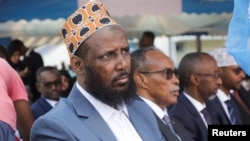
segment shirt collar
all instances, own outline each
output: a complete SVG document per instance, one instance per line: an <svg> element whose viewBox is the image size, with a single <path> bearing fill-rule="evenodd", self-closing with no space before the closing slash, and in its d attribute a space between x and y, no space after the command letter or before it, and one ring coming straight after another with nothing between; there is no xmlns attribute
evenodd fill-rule
<svg viewBox="0 0 250 141"><path fill-rule="evenodd" d="M220 100L220 101L224 102L231 99L230 95L231 94L227 95L220 89L219 88L216 94L217 96Z"/></svg>
<svg viewBox="0 0 250 141"><path fill-rule="evenodd" d="M125 113L128 117L128 112L124 103L118 106L118 110L104 103L90 94L80 86L78 82L76 82L76 86L82 94L92 105L98 112L103 118L106 122L110 119L113 113L116 112L120 111Z"/></svg>
<svg viewBox="0 0 250 141"><path fill-rule="evenodd" d="M192 97L186 93L184 91L183 95L184 94L194 106L197 110L198 112L199 110L199 112L205 108L206 108L206 107L205 103L201 103L197 100Z"/></svg>
<svg viewBox="0 0 250 141"><path fill-rule="evenodd" d="M58 102L58 101L46 98L42 97L53 107L55 107Z"/></svg>
<svg viewBox="0 0 250 141"><path fill-rule="evenodd" d="M163 111L158 105L151 101L141 96L139 96L148 106L149 104L149 106L160 119L162 119L165 115L169 116L167 112L167 108L163 108L165 109Z"/></svg>

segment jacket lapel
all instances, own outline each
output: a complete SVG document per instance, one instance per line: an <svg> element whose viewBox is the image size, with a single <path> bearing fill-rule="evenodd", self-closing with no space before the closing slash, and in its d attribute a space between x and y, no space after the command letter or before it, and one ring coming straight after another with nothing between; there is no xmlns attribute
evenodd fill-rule
<svg viewBox="0 0 250 141"><path fill-rule="evenodd" d="M38 99L39 104L41 104L42 109L43 107L44 112L47 112L53 108L43 97L42 97Z"/></svg>
<svg viewBox="0 0 250 141"><path fill-rule="evenodd" d="M127 108L129 115L130 120L138 133L141 137L143 141L160 141L164 140L164 138L159 130L157 122L153 114L153 112L149 106L137 96L132 100L128 103L127 104Z"/></svg>
<svg viewBox="0 0 250 141"><path fill-rule="evenodd" d="M207 128L202 119L203 118L201 118L199 113L193 105L183 93L181 96L180 94L180 101L182 101L187 108L191 116L192 116L196 119L200 126L200 128L202 128L205 132L207 129Z"/></svg>
<svg viewBox="0 0 250 141"><path fill-rule="evenodd" d="M98 112L92 105L80 92L76 87L76 85L75 84L69 96L68 97L69 100L75 110L77 115L82 122L84 124L97 136L102 140L105 141L116 141L116 139L114 135L111 130L107 124L103 119Z"/></svg>

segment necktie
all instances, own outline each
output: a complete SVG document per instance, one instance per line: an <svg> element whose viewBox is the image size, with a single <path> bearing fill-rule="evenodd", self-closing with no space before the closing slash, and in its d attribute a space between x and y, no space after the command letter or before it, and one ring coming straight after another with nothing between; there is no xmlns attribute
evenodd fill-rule
<svg viewBox="0 0 250 141"><path fill-rule="evenodd" d="M212 124L211 117L206 108L204 108L201 112L203 115L207 123L207 125L208 125Z"/></svg>
<svg viewBox="0 0 250 141"><path fill-rule="evenodd" d="M236 117L233 106L232 107L232 103L231 100L229 100L225 101L225 102L227 106L228 111L230 116L231 123L234 125L236 124Z"/></svg>
<svg viewBox="0 0 250 141"><path fill-rule="evenodd" d="M163 119L165 123L170 129L174 135L178 138L179 141L181 141L181 139L179 135L175 132L173 125L170 119L166 114L163 118Z"/></svg>

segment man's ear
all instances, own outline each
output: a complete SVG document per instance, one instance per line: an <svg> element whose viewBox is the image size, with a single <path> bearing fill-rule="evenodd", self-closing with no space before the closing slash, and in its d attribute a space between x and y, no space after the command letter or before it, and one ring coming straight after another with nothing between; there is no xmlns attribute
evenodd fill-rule
<svg viewBox="0 0 250 141"><path fill-rule="evenodd" d="M143 88L147 87L147 80L141 73L135 72L133 76L133 78L135 82L138 87L143 87Z"/></svg>
<svg viewBox="0 0 250 141"><path fill-rule="evenodd" d="M199 85L200 81L199 77L196 76L198 75L191 75L190 78L191 83L193 83L195 85Z"/></svg>
<svg viewBox="0 0 250 141"><path fill-rule="evenodd" d="M84 61L80 58L74 55L70 58L70 64L72 68L72 69L75 73L79 75L83 75L84 73Z"/></svg>

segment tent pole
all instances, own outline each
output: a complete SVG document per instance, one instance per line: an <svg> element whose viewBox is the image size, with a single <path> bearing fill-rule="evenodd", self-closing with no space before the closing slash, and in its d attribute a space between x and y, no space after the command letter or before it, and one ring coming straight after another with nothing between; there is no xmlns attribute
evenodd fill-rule
<svg viewBox="0 0 250 141"><path fill-rule="evenodd" d="M201 34L197 34L196 37L196 42L197 48L197 52L201 52L202 51L201 40Z"/></svg>

